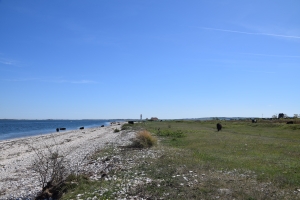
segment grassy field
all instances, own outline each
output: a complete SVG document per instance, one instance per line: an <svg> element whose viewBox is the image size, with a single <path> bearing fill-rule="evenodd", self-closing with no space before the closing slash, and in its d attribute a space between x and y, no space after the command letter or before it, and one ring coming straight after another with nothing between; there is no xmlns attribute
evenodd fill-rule
<svg viewBox="0 0 300 200"><path fill-rule="evenodd" d="M191 122L169 121L167 122L148 122L144 124L145 128L155 133L164 132L164 130L175 132L179 130L184 133L185 137L168 139L164 140L164 144L181 149L188 150L195 161L195 164L202 164L211 166L216 170L221 170L228 171L236 169L256 172L258 180L267 181L272 181L281 187L300 186L300 124L293 125L282 123L275 123L263 122L255 123L238 121L236 122L222 122L223 127L222 131L217 132L216 127L216 121L200 122Z"/></svg>
<svg viewBox="0 0 300 200"><path fill-rule="evenodd" d="M159 144L147 151L153 151L156 156L149 157L145 156L139 157L135 165L128 170L114 174L120 178L118 182L102 183L102 188L109 192L96 197L100 199L116 199L116 193L117 189L115 185L122 185L127 188L122 197L133 197L151 199L161 198L166 199L244 199L300 199L300 124L287 124L278 122L262 121L255 123L248 121L221 121L223 129L218 132L216 126L217 121L163 121L159 122L146 122L125 126L123 131L134 130L148 130L159 139ZM134 185L128 182L120 184L120 180L136 179L139 173L151 180L147 183ZM134 159L140 151L134 150L121 151L127 159ZM90 185L96 184L99 188L99 182Z"/></svg>

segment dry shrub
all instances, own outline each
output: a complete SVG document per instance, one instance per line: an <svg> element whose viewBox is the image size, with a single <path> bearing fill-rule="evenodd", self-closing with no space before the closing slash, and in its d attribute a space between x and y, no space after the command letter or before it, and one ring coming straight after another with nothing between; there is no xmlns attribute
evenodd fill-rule
<svg viewBox="0 0 300 200"><path fill-rule="evenodd" d="M64 155L60 153L59 149L54 149L46 145L46 149L44 150L37 148L31 148L35 151L36 156L33 161L32 165L32 169L39 174L39 175L43 190L50 185L57 185L61 183L68 175L68 170L69 161L66 160Z"/></svg>
<svg viewBox="0 0 300 200"><path fill-rule="evenodd" d="M32 145L28 144L30 149L35 153L35 155L31 164L32 170L36 172L39 176L39 180L41 183L42 191L37 195L35 199L47 199L51 198L56 199L57 193L60 188L63 184L64 181L69 174L70 162L66 159L66 155L58 148L57 148L55 139L53 137L54 144L50 145L44 143L44 146L36 147Z"/></svg>
<svg viewBox="0 0 300 200"><path fill-rule="evenodd" d="M149 148L153 146L157 143L157 139L153 136L152 136L150 132L143 130L145 131L141 131L137 133L135 139L133 141L132 147L139 148Z"/></svg>

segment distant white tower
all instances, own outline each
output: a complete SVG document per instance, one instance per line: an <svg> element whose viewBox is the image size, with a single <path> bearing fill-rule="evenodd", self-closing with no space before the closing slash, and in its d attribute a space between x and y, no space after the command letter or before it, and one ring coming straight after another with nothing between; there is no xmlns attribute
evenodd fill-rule
<svg viewBox="0 0 300 200"><path fill-rule="evenodd" d="M140 114L140 119L142 122L142 114Z"/></svg>

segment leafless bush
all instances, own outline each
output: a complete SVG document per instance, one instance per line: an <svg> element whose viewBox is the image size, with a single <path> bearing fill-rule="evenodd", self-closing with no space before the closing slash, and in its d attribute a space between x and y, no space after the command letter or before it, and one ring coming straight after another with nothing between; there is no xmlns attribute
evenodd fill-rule
<svg viewBox="0 0 300 200"><path fill-rule="evenodd" d="M32 163L32 168L39 176L42 188L48 187L57 185L63 181L68 175L69 163L66 159L66 155L65 155L57 148L52 147L48 145L45 145L45 149L40 148L36 148L30 145L31 149L35 152L35 157Z"/></svg>
<svg viewBox="0 0 300 200"><path fill-rule="evenodd" d="M0 195L4 195L6 191L6 189L0 189Z"/></svg>
<svg viewBox="0 0 300 200"><path fill-rule="evenodd" d="M71 167L71 161L66 158L68 154L64 153L61 149L59 149L57 144L53 138L54 143L50 145L45 145L39 148L29 145L29 147L35 154L35 158L34 158L31 166L33 171L34 171L39 175L39 179L41 183L42 191L37 195L35 199L50 199L50 197L53 199L60 199L63 193L74 186L74 184L69 185L70 180L79 180L87 177L88 171L84 171L86 170L81 167L86 164L84 162L90 158L93 151L86 154L83 159L82 159ZM96 151L95 146L90 148Z"/></svg>

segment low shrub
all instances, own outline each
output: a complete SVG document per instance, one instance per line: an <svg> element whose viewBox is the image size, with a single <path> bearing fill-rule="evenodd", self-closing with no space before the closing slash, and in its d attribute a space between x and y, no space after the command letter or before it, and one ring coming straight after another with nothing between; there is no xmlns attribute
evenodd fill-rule
<svg viewBox="0 0 300 200"><path fill-rule="evenodd" d="M152 136L150 132L143 130L145 131L141 131L136 134L136 138L134 139L132 144L131 147L138 148L149 148L157 144L157 139L153 136Z"/></svg>
<svg viewBox="0 0 300 200"><path fill-rule="evenodd" d="M114 131L114 133L121 131L120 130L116 128Z"/></svg>
<svg viewBox="0 0 300 200"><path fill-rule="evenodd" d="M69 176L70 161L66 159L66 155L62 153L60 149L52 147L48 145L44 145L47 147L44 149L40 148L29 145L29 147L35 152L35 156L31 164L32 170L38 174L40 183L41 183L42 190L35 199L48 199L52 198L54 199L58 199L60 189L61 189L64 184L65 179Z"/></svg>
<svg viewBox="0 0 300 200"><path fill-rule="evenodd" d="M59 149L53 149L48 146L46 146L46 150L44 151L40 149L32 147L31 147L35 153L36 154L34 159L32 163L32 168L39 176L41 184L43 190L47 187L57 185L64 181L64 180L68 175L69 161L67 160L66 159L65 155L59 153Z"/></svg>
<svg viewBox="0 0 300 200"><path fill-rule="evenodd" d="M124 124L121 126L121 130L127 130L131 129L133 125L129 124Z"/></svg>

